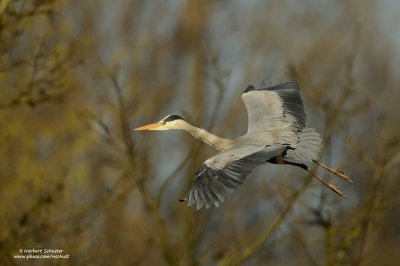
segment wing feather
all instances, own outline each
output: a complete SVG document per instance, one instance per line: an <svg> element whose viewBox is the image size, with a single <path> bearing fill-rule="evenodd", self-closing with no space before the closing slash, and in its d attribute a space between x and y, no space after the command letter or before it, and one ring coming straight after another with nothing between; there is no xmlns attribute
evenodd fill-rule
<svg viewBox="0 0 400 266"><path fill-rule="evenodd" d="M284 151L285 147L276 145L263 148L252 146L241 146L233 148L229 150L223 151L207 160L199 169L196 173L196 178L190 190L185 198L189 206L196 203L196 208L201 209L204 205L207 209L213 206L218 207L224 200L225 191L231 191L237 189L251 172L259 165L280 154Z"/></svg>
<svg viewBox="0 0 400 266"><path fill-rule="evenodd" d="M242 96L242 98L246 106L249 120L248 127L248 132L263 129L276 129L284 127L289 124L293 126L292 130L300 130L305 127L306 117L304 110L303 103L299 91L298 85L293 82L276 85L272 87L256 89L252 86L248 88Z"/></svg>

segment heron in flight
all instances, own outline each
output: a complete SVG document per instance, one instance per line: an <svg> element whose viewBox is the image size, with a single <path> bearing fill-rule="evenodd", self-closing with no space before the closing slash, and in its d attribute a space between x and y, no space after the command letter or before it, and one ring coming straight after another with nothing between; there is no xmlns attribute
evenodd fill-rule
<svg viewBox="0 0 400 266"><path fill-rule="evenodd" d="M217 208L224 200L225 192L235 190L257 166L268 163L292 165L304 169L330 189L342 197L343 194L336 185L329 183L318 176L310 170L311 165L315 164L344 179L351 182L351 179L342 172L329 167L318 160L318 156L322 146L320 135L313 129L305 126L306 116L298 86L294 81L269 87L256 89L252 84L246 88L241 97L245 104L248 115L248 129L246 134L232 140L219 137L203 129L193 126L178 115L169 115L158 122L140 127L134 130L170 130L174 129L183 130L220 151L219 153L205 161L195 174L196 178L193 183L189 192L183 201L187 201L189 206L195 204L198 210L204 206L208 209L213 205Z"/></svg>

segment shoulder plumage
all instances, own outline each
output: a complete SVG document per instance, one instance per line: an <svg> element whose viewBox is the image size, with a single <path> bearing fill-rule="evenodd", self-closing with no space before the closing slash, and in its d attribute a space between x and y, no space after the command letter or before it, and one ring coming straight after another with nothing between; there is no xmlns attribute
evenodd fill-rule
<svg viewBox="0 0 400 266"><path fill-rule="evenodd" d="M249 85L244 91L243 93L247 93L251 91L256 90L253 85Z"/></svg>

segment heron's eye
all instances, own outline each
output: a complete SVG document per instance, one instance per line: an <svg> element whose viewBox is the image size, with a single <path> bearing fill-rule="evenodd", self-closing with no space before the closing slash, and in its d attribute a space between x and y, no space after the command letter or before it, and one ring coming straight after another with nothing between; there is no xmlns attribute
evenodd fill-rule
<svg viewBox="0 0 400 266"><path fill-rule="evenodd" d="M161 121L161 124L164 125L166 124L166 121Z"/></svg>

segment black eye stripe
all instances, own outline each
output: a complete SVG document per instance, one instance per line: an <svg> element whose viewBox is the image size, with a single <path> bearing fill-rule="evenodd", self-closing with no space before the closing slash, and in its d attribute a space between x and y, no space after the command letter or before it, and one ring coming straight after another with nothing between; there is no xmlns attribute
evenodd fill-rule
<svg viewBox="0 0 400 266"><path fill-rule="evenodd" d="M178 115L170 115L166 117L162 120L165 122L168 122L181 119L182 120L184 119Z"/></svg>

